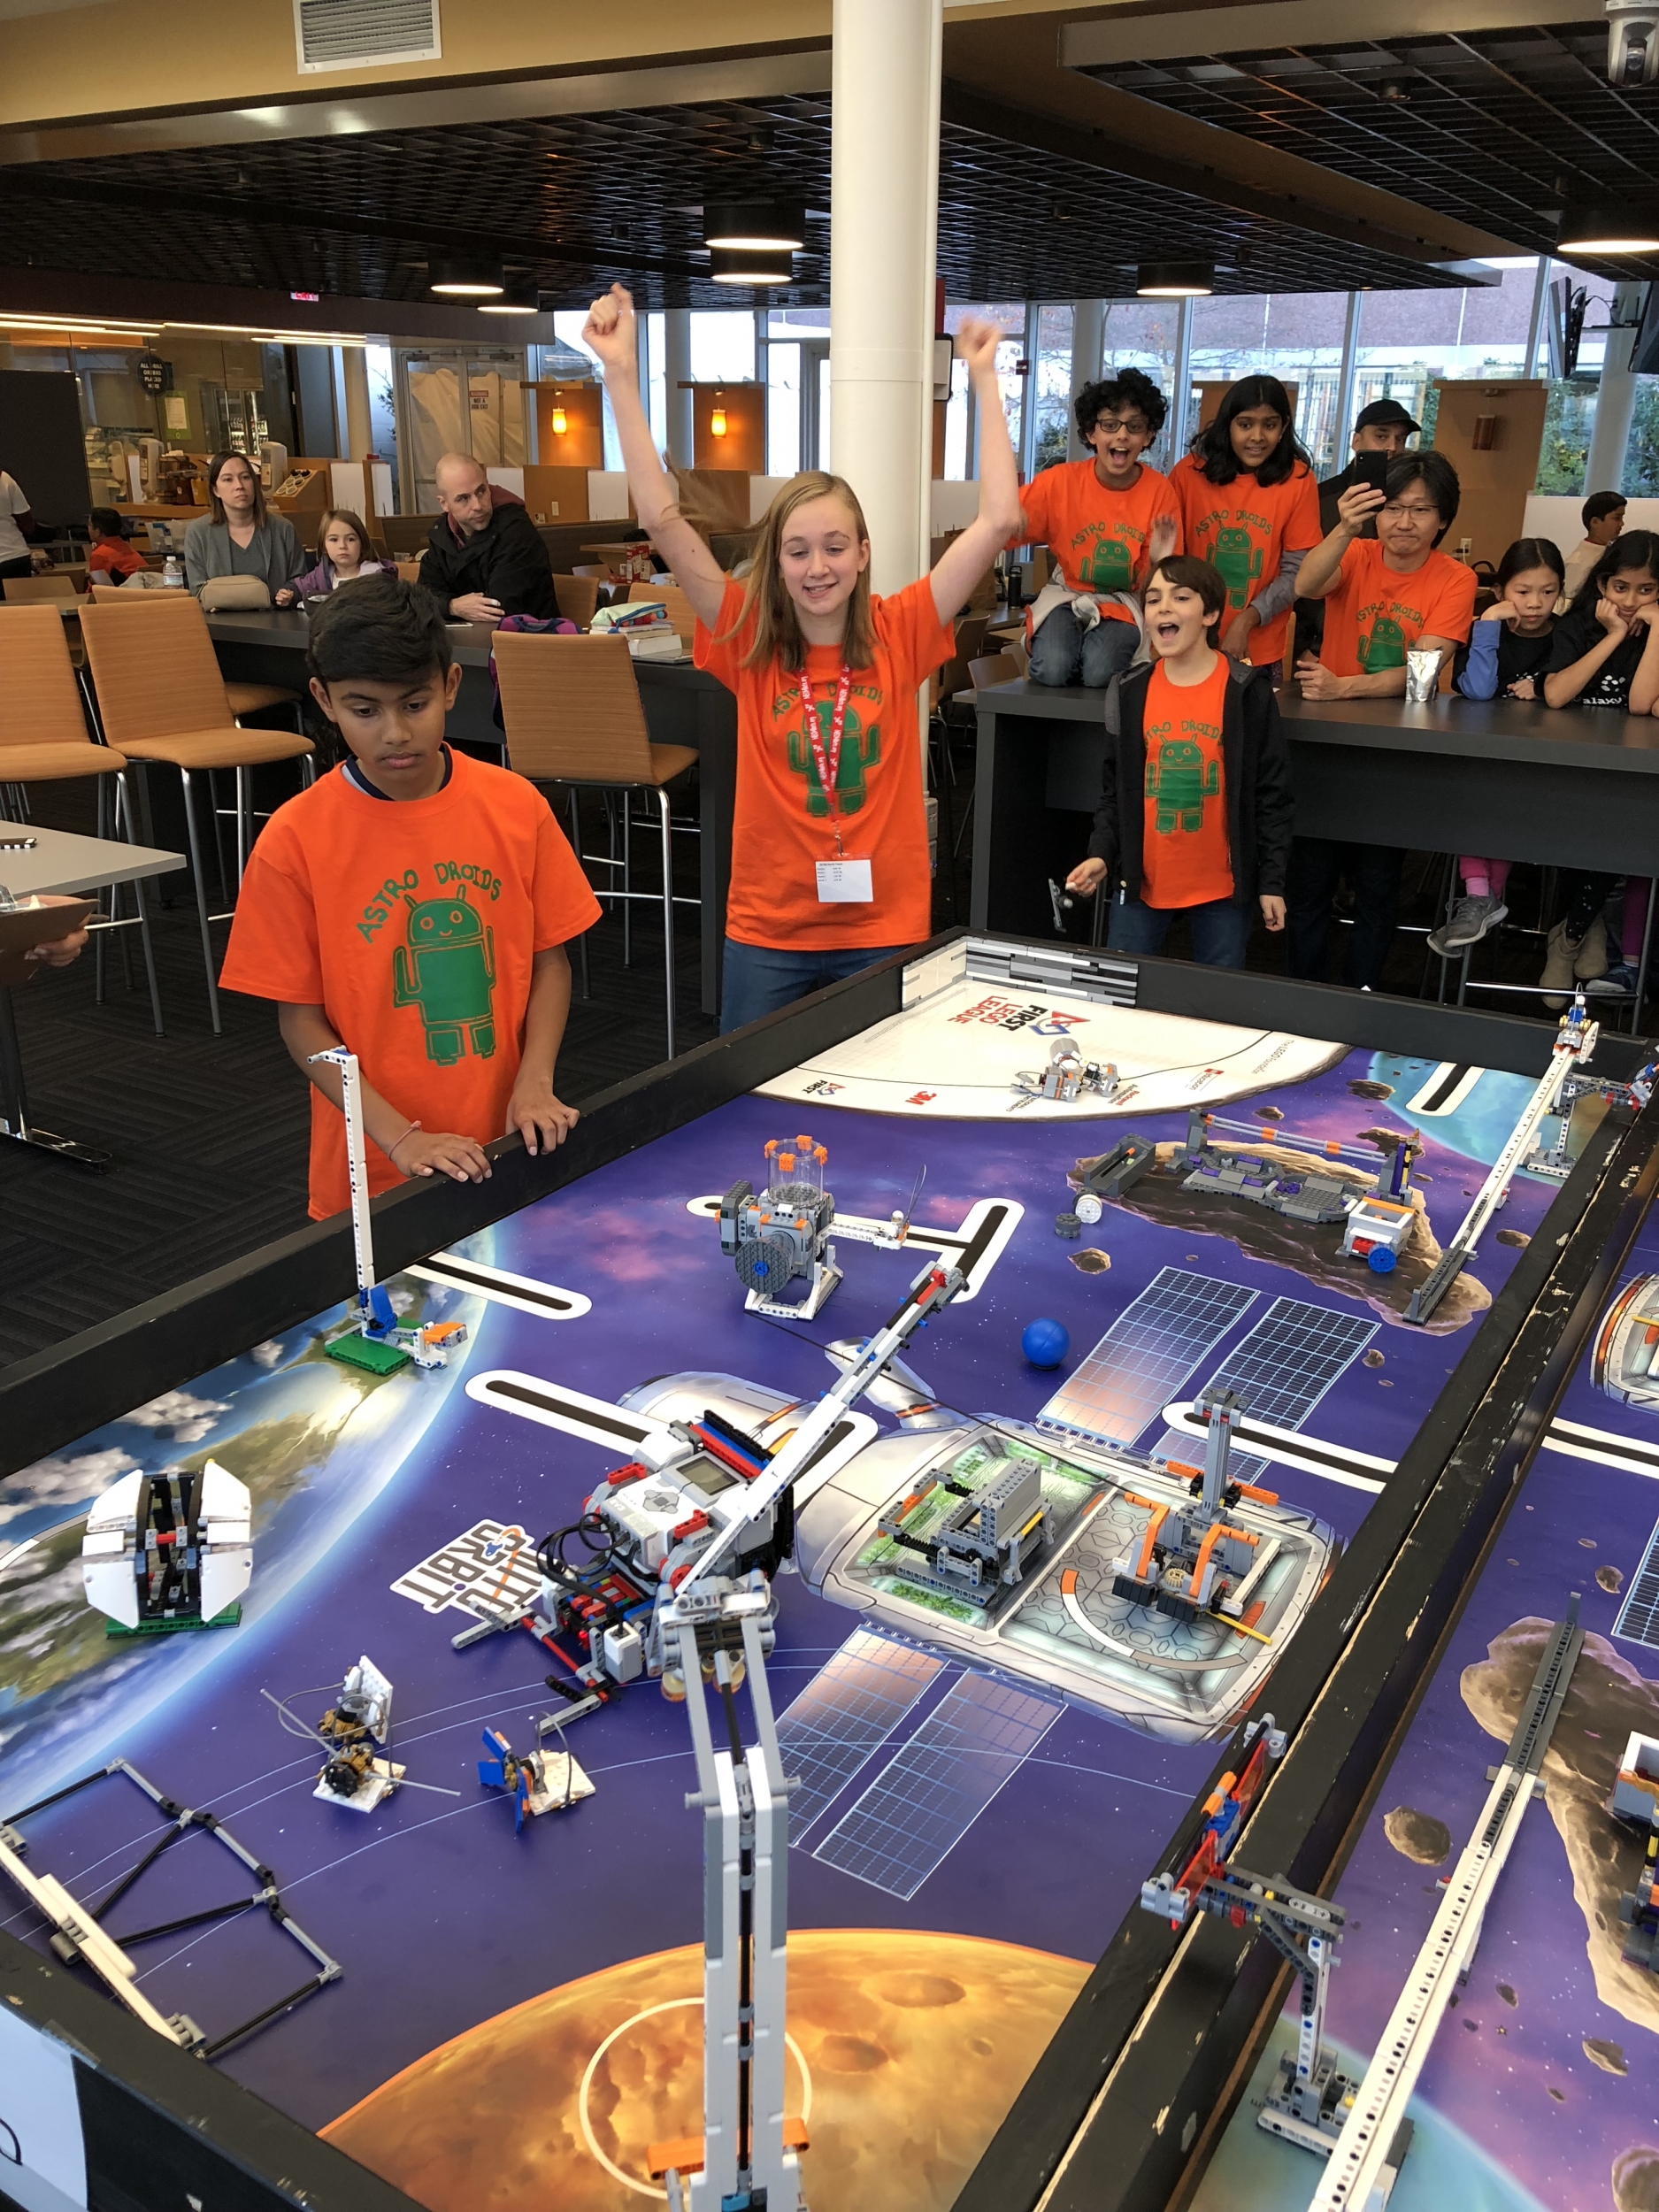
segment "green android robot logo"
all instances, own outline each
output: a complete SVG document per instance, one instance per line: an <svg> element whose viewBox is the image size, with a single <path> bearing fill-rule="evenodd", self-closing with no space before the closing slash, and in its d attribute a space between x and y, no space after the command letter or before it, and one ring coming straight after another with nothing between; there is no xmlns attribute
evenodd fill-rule
<svg viewBox="0 0 1659 2212"><path fill-rule="evenodd" d="M1158 745L1156 758L1148 757L1145 795L1156 799L1155 830L1159 835L1200 832L1203 828L1206 800L1219 792L1220 762L1213 758L1205 765L1202 747L1190 740L1164 739Z"/></svg>
<svg viewBox="0 0 1659 2212"><path fill-rule="evenodd" d="M1134 558L1133 550L1127 541L1116 537L1097 539L1081 565L1079 572L1084 583L1093 588L1107 591L1128 590L1133 588Z"/></svg>
<svg viewBox="0 0 1659 2212"><path fill-rule="evenodd" d="M491 995L496 979L493 933L469 902L464 883L440 897L420 900L403 894L408 909L407 944L394 947L394 1005L419 1008L425 1033L427 1058L441 1066L455 1065L469 1049L480 1059L494 1056L496 1041Z"/></svg>
<svg viewBox="0 0 1659 2212"><path fill-rule="evenodd" d="M1360 634L1356 647L1356 657L1362 672L1373 673L1405 665L1407 653L1407 641L1404 631L1396 621L1385 614L1374 618L1369 634Z"/></svg>
<svg viewBox="0 0 1659 2212"><path fill-rule="evenodd" d="M1263 558L1262 548L1255 543L1249 531L1242 526L1219 526L1209 557L1226 585L1229 607L1240 611L1248 603L1250 585L1261 577Z"/></svg>
<svg viewBox="0 0 1659 2212"><path fill-rule="evenodd" d="M849 816L861 810L866 796L865 772L880 761L880 739L879 725L864 730L856 710L849 705L844 718L841 754L834 775L838 814ZM806 810L810 817L823 818L830 811L812 748L804 730L792 729L787 735L787 761L792 772L803 777L807 784ZM833 700L816 703L826 760L833 712Z"/></svg>

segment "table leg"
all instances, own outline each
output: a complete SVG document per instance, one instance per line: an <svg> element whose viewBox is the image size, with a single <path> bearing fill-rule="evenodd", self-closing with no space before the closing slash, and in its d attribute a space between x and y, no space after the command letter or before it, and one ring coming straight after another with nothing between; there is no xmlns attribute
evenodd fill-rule
<svg viewBox="0 0 1659 2212"><path fill-rule="evenodd" d="M68 1159L95 1171L106 1170L111 1163L111 1156L30 1124L19 1039L11 990L0 987L0 1136Z"/></svg>

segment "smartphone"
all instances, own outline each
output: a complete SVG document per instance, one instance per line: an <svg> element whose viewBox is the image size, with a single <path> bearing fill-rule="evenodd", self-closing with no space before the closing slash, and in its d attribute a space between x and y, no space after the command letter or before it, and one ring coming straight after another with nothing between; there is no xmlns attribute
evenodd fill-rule
<svg viewBox="0 0 1659 2212"><path fill-rule="evenodd" d="M1386 490L1386 479L1394 457L1376 451L1364 451L1353 456L1351 480L1380 492Z"/></svg>
<svg viewBox="0 0 1659 2212"><path fill-rule="evenodd" d="M0 833L0 851L31 851L36 848L37 839L34 834L13 833Z"/></svg>

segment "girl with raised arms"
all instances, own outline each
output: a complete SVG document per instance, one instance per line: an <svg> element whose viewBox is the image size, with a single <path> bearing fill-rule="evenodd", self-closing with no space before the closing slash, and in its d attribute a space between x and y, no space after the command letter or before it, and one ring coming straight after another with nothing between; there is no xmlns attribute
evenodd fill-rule
<svg viewBox="0 0 1659 2212"><path fill-rule="evenodd" d="M1000 331L989 323L964 322L956 341L974 387L981 426L979 513L949 545L930 574L885 599L869 590L870 541L856 493L841 478L817 471L797 475L777 494L759 526L753 565L741 583L726 578L705 541L680 512L640 403L634 302L619 284L593 303L582 339L602 363L639 522L669 565L697 617L695 657L737 696L738 763L723 971L722 1032L729 1032L928 936L931 885L916 703L918 687L953 653L953 620L1019 522L1018 483L994 368Z"/></svg>

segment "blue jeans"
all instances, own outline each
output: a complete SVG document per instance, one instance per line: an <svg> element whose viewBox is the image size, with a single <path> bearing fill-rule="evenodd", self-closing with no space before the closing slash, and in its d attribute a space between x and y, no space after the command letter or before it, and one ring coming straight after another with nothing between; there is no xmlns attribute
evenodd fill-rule
<svg viewBox="0 0 1659 2212"><path fill-rule="evenodd" d="M790 1004L807 995L908 949L902 945L883 948L854 947L797 952L755 946L728 938L724 942L720 1034L726 1034Z"/></svg>
<svg viewBox="0 0 1659 2212"><path fill-rule="evenodd" d="M1029 680L1044 685L1103 687L1116 673L1128 666L1140 645L1139 628L1133 622L1104 617L1084 632L1070 606L1057 606L1036 631L1030 648Z"/></svg>
<svg viewBox="0 0 1659 2212"><path fill-rule="evenodd" d="M1234 969L1243 968L1251 924L1253 902L1233 898L1182 909L1152 909L1138 899L1114 896L1110 910L1107 950L1131 955L1155 955L1162 951L1171 924L1179 911L1186 913L1190 927L1194 960L1200 964Z"/></svg>

